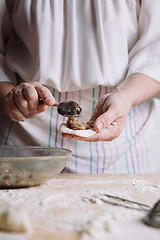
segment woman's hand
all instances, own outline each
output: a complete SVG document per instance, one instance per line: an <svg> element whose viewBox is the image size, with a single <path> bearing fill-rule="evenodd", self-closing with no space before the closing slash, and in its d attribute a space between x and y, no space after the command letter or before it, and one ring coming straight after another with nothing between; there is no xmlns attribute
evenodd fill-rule
<svg viewBox="0 0 160 240"><path fill-rule="evenodd" d="M90 137L86 138L75 136L76 135L63 134L63 137L68 137L76 139L90 142L103 141L110 141L118 137L121 133L125 123L126 118L132 105L128 98L127 100L125 97L127 95L123 95L120 91L116 91L108 95L104 95L97 104L95 108L94 112L89 122L87 123L92 127L94 127L97 132L96 134Z"/></svg>
<svg viewBox="0 0 160 240"><path fill-rule="evenodd" d="M90 120L89 123L90 126L96 128L94 129L98 132L92 136L88 138L84 138L73 135L63 134L64 137L68 137L73 138L80 140L93 142L96 141L110 141L118 137L121 133L125 123L126 118L130 110L131 106L139 104L155 95L160 92L160 83L146 75L141 73L137 73L130 76L120 83L118 87L118 91L113 92L109 95L105 95L98 103Z"/></svg>
<svg viewBox="0 0 160 240"><path fill-rule="evenodd" d="M23 121L28 118L31 118L40 113L46 110L48 106L54 105L55 101L55 100L50 91L45 87L39 83L38 82L30 83L24 83L24 82L19 85L15 87L5 96L4 97L2 102L3 106L3 109L10 119L14 121ZM39 99L42 99L43 103L39 103Z"/></svg>

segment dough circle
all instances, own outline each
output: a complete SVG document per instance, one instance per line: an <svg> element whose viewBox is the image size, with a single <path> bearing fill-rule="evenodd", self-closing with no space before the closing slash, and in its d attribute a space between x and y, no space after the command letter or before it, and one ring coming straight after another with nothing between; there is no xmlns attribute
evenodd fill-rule
<svg viewBox="0 0 160 240"><path fill-rule="evenodd" d="M0 201L0 231L4 231L19 232L25 232L31 227L28 215L27 214L24 210L24 209L20 207L5 201Z"/></svg>
<svg viewBox="0 0 160 240"><path fill-rule="evenodd" d="M92 129L80 130L74 130L67 127L65 123L62 123L59 128L59 130L63 133L71 134L74 135L82 137L86 137L86 138L91 136L95 134L96 132L96 131Z"/></svg>

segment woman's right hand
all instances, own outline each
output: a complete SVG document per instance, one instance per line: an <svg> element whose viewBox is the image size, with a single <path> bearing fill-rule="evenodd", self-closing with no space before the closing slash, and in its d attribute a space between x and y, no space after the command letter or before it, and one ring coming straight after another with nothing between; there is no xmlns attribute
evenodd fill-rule
<svg viewBox="0 0 160 240"><path fill-rule="evenodd" d="M15 87L6 95L4 97L2 101L3 107L3 109L10 119L14 121L24 121L28 118L31 118L42 112L46 110L48 106L51 106L55 104L55 100L51 93L49 89L45 87L41 84L37 82L31 83L26 83L24 82L19 85ZM43 103L39 103L39 99L42 99Z"/></svg>

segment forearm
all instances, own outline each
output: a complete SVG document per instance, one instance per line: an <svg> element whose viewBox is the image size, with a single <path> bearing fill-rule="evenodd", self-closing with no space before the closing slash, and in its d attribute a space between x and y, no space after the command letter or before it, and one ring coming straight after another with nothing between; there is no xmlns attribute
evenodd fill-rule
<svg viewBox="0 0 160 240"><path fill-rule="evenodd" d="M4 109L3 108L3 100L4 98L15 86L13 83L7 82L0 82L0 110Z"/></svg>
<svg viewBox="0 0 160 240"><path fill-rule="evenodd" d="M139 73L130 76L121 83L120 83L118 87L117 87L120 92L125 95L127 100L130 101L132 106L133 106L142 102L154 96L158 93L160 92L160 83L159 83L153 79L143 74L139 74Z"/></svg>

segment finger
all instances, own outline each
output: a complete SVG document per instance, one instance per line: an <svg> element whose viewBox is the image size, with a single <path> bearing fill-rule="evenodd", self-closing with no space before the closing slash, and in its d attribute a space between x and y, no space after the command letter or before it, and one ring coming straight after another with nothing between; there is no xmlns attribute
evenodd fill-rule
<svg viewBox="0 0 160 240"><path fill-rule="evenodd" d="M94 127L94 124L95 120L103 113L102 109L103 110L101 102L98 102L96 105L96 106L92 115L90 119L87 123L88 123L90 127Z"/></svg>
<svg viewBox="0 0 160 240"><path fill-rule="evenodd" d="M105 128L109 127L110 124L115 121L119 118L118 113L114 106L110 106L107 111L98 117L95 122L94 126L95 130L99 132Z"/></svg>
<svg viewBox="0 0 160 240"><path fill-rule="evenodd" d="M107 94L103 96L97 103L93 113L89 121L88 120L88 124L92 127L94 127L94 124L97 118L104 113L104 104L106 101L109 95L110 94Z"/></svg>
<svg viewBox="0 0 160 240"><path fill-rule="evenodd" d="M15 102L17 106L23 115L25 116L29 115L29 112L28 103L22 92L22 88L19 88L15 90L14 95Z"/></svg>
<svg viewBox="0 0 160 240"><path fill-rule="evenodd" d="M49 89L38 83L36 83L35 88L37 90L39 97L43 100L44 104L47 104L45 105L51 106L55 104L55 100L51 93Z"/></svg>
<svg viewBox="0 0 160 240"><path fill-rule="evenodd" d="M91 138L88 140L92 141L96 141L94 142L101 141L111 141L117 137L118 137L118 136L112 125L108 126L110 127L104 129L99 133L97 133L97 138L93 139Z"/></svg>
<svg viewBox="0 0 160 240"><path fill-rule="evenodd" d="M6 107L6 111L7 115L12 119L10 120L17 121L24 121L26 118L20 111L17 106L14 100L14 92L10 92L7 98L8 98L7 101L7 103L8 107Z"/></svg>
<svg viewBox="0 0 160 240"><path fill-rule="evenodd" d="M39 98L38 94L36 90L33 86L27 84L27 85L24 86L22 90L22 92L28 104L28 109L30 114L38 112L37 111L37 110L39 103Z"/></svg>

